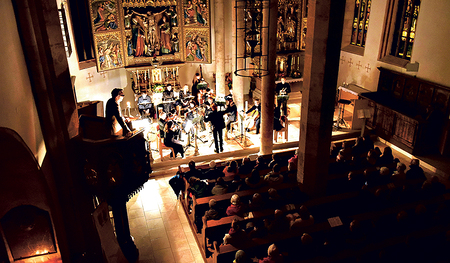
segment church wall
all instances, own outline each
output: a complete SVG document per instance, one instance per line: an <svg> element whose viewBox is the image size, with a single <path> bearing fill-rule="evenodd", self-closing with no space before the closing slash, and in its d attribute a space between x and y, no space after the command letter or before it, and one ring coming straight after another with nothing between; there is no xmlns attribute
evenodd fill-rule
<svg viewBox="0 0 450 263"><path fill-rule="evenodd" d="M445 0L427 1L422 1L416 29L416 38L412 53L411 63L418 62L419 66L418 72L406 72L405 68L378 61L386 9L388 0L381 0L377 1L372 1L372 7L370 15L369 27L367 35L366 45L363 56L350 53L345 51L341 51L341 57L338 80L338 86L344 82L356 84L365 88L371 91L377 91L379 72L376 67L382 67L411 75L450 87L450 69L446 65L450 58L450 53L448 50L448 44L450 37L446 32L450 32L450 17L446 12L449 8L449 2Z"/></svg>
<svg viewBox="0 0 450 263"><path fill-rule="evenodd" d="M0 51L0 80L0 88L2 95L0 98L0 127L7 127L16 131L23 139L28 146L39 163L41 165L46 154L46 149L36 108L27 69L17 28L13 7L11 1L0 1L0 22L2 26L0 28Z"/></svg>

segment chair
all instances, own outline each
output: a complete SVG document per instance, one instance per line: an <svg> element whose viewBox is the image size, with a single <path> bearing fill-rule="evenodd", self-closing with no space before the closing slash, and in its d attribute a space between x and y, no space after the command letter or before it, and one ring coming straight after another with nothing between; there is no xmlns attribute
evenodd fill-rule
<svg viewBox="0 0 450 263"><path fill-rule="evenodd" d="M168 147L164 145L164 138L161 138L159 134L158 135L158 147L159 153L161 157L161 161L163 161L165 157L163 155L163 150L171 150L173 158L174 160L175 156L175 152L173 148L172 147ZM169 159L172 159L172 156L171 158L169 154Z"/></svg>
<svg viewBox="0 0 450 263"><path fill-rule="evenodd" d="M288 127L289 121L288 123L288 118L284 116L282 116L282 118L284 117L285 121L281 123L283 127L282 129L278 131L274 130L274 139L276 143L279 135L284 135L284 139L287 143L288 139Z"/></svg>
<svg viewBox="0 0 450 263"><path fill-rule="evenodd" d="M236 136L236 132L240 133L239 132L239 126L238 121L234 121L236 122L232 122L230 126L231 131L230 132L226 131L225 135L225 139L228 140L234 139ZM228 137L228 135L230 135L233 137Z"/></svg>

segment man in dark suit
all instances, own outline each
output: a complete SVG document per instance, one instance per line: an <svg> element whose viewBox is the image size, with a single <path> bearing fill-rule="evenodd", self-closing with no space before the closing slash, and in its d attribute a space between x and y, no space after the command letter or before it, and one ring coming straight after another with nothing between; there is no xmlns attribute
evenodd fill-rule
<svg viewBox="0 0 450 263"><path fill-rule="evenodd" d="M215 151L216 153L223 152L223 139L222 132L225 125L223 117L224 113L225 112L221 112L217 111L217 106L218 105L214 104L211 107L212 111L205 119L206 122L210 121L213 128L213 134L215 146Z"/></svg>
<svg viewBox="0 0 450 263"><path fill-rule="evenodd" d="M125 123L126 119L124 119L121 113L120 107L120 103L123 99L124 95L123 90L124 89L116 88L111 91L111 98L107 102L105 110L106 122L107 127L111 130L111 135L118 135L121 129L123 132L123 136L125 136L131 132L131 131Z"/></svg>
<svg viewBox="0 0 450 263"><path fill-rule="evenodd" d="M287 102L289 97L289 93L291 92L290 84L286 82L286 80L283 76L281 79L281 82L276 85L277 104L281 109L281 105L282 105L283 115L287 116Z"/></svg>

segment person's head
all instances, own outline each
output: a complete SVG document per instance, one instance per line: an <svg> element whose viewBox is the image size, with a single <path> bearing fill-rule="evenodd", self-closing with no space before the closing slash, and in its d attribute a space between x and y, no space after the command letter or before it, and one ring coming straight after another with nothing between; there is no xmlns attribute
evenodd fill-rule
<svg viewBox="0 0 450 263"><path fill-rule="evenodd" d="M272 188L271 187L268 191L269 197L270 198L273 200L275 199L279 199L280 197L276 189Z"/></svg>
<svg viewBox="0 0 450 263"><path fill-rule="evenodd" d="M299 210L299 214L301 219L304 220L308 220L310 217L310 213L306 206L304 205L302 205Z"/></svg>
<svg viewBox="0 0 450 263"><path fill-rule="evenodd" d="M211 107L212 111L217 111L217 105L216 104L212 104Z"/></svg>
<svg viewBox="0 0 450 263"><path fill-rule="evenodd" d="M356 220L354 220L351 222L349 228L351 233L352 232L354 233L359 231L361 226L359 221L355 219Z"/></svg>
<svg viewBox="0 0 450 263"><path fill-rule="evenodd" d="M186 83L183 88L183 89L185 93L189 91L189 87Z"/></svg>
<svg viewBox="0 0 450 263"><path fill-rule="evenodd" d="M406 169L406 165L402 163L398 162L400 163L397 163L397 171L400 172L404 172Z"/></svg>
<svg viewBox="0 0 450 263"><path fill-rule="evenodd" d="M269 246L268 251L268 256L274 257L279 256L280 253L279 253L278 249L275 244L273 244Z"/></svg>
<svg viewBox="0 0 450 263"><path fill-rule="evenodd" d="M197 73L196 72L195 77L198 81L199 80L201 76L199 75L201 74Z"/></svg>
<svg viewBox="0 0 450 263"><path fill-rule="evenodd" d="M230 204L236 205L240 202L240 198L239 195L235 194L231 197L230 202L232 203Z"/></svg>
<svg viewBox="0 0 450 263"><path fill-rule="evenodd" d="M195 168L195 161L191 160L192 161L189 161L188 165L190 169L190 170L194 170Z"/></svg>
<svg viewBox="0 0 450 263"><path fill-rule="evenodd" d="M281 83L284 84L285 84L286 80L286 78L284 77L281 78Z"/></svg>
<svg viewBox="0 0 450 263"><path fill-rule="evenodd" d="M209 208L211 209L215 209L216 205L217 205L217 201L215 199L211 199L209 202Z"/></svg>
<svg viewBox="0 0 450 263"><path fill-rule="evenodd" d="M169 91L173 90L172 89L172 86L170 85L169 85L165 88Z"/></svg>
<svg viewBox="0 0 450 263"><path fill-rule="evenodd" d="M225 183L223 177L218 177L216 181L216 185L218 185L225 186Z"/></svg>
<svg viewBox="0 0 450 263"><path fill-rule="evenodd" d="M119 88L114 88L111 92L111 97L115 99L115 101L120 102L122 101L124 96L123 89Z"/></svg>
<svg viewBox="0 0 450 263"><path fill-rule="evenodd" d="M392 151L391 147L387 146L384 148L383 155L392 156Z"/></svg>
<svg viewBox="0 0 450 263"><path fill-rule="evenodd" d="M239 229L239 221L237 217L234 217L231 224L231 228L235 229L235 230Z"/></svg>
<svg viewBox="0 0 450 263"><path fill-rule="evenodd" d="M255 202L257 203L262 201L262 195L259 193L255 193L252 197L252 203L256 203Z"/></svg>
<svg viewBox="0 0 450 263"><path fill-rule="evenodd" d="M235 255L235 259L234 262L237 263L242 263L247 262L247 257L244 251L242 250L238 250Z"/></svg>
<svg viewBox="0 0 450 263"><path fill-rule="evenodd" d="M244 157L242 160L242 164L244 165L248 165L246 164L250 163L250 159L247 155L247 157Z"/></svg>
<svg viewBox="0 0 450 263"><path fill-rule="evenodd" d="M231 161L230 163L230 167L234 168L233 169L237 168L237 162L235 161Z"/></svg>
<svg viewBox="0 0 450 263"><path fill-rule="evenodd" d="M209 165L210 169L214 169L216 167L216 163L213 159L212 161L210 161Z"/></svg>
<svg viewBox="0 0 450 263"><path fill-rule="evenodd" d="M390 173L389 168L385 167L381 167L380 170L380 176L388 176Z"/></svg>
<svg viewBox="0 0 450 263"><path fill-rule="evenodd" d="M420 163L419 159L411 159L410 166L417 166L417 168L420 164Z"/></svg>
<svg viewBox="0 0 450 263"><path fill-rule="evenodd" d="M258 156L256 159L256 163L259 164L263 164L264 162L264 160L262 156Z"/></svg>
<svg viewBox="0 0 450 263"><path fill-rule="evenodd" d="M167 125L167 129L170 130L172 128L173 124L173 122L171 121L169 121L165 124Z"/></svg>
<svg viewBox="0 0 450 263"><path fill-rule="evenodd" d="M301 236L301 241L302 245L307 245L312 244L313 240L313 238L307 233L303 233L302 238Z"/></svg>
<svg viewBox="0 0 450 263"><path fill-rule="evenodd" d="M276 161L277 163L280 159L280 158L278 154L277 153L273 153L272 156L272 160Z"/></svg>
<svg viewBox="0 0 450 263"><path fill-rule="evenodd" d="M274 173L279 173L281 169L281 167L278 163L274 165L273 168L272 167Z"/></svg>
<svg viewBox="0 0 450 263"><path fill-rule="evenodd" d="M255 99L254 101L254 105L259 106L260 100L259 99Z"/></svg>

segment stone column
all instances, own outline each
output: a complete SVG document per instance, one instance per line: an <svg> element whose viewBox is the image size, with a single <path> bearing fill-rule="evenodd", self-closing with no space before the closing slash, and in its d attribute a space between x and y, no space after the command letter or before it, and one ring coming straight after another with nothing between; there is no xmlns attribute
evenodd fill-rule
<svg viewBox="0 0 450 263"><path fill-rule="evenodd" d="M241 46L243 45L238 45L237 38L239 41L243 41L243 35L242 31L238 31L239 35L236 34L236 26L242 21L237 21L236 16L235 4L233 2L232 14L232 22L233 26L232 27L233 32L232 34L233 38L232 61L233 59L232 65L232 69L233 75L232 73L233 91L233 98L237 107L239 112L244 109L244 86L245 84L244 77L237 76L234 72L239 68L243 68L243 65L236 65L236 55L242 56L244 50Z"/></svg>
<svg viewBox="0 0 450 263"><path fill-rule="evenodd" d="M270 27L263 29L262 45L263 55L267 54L266 59L263 59L263 67L265 67L264 63L267 61L267 68L270 73L262 78L261 87L261 118L260 143L261 141L260 150L260 155L268 155L272 154L273 146L273 133L274 111L274 95L276 60L276 45L277 41L276 34L277 23L278 5L278 1L272 1L274 0L268 2L268 8L264 8L263 13L263 25L267 25ZM269 15L269 9L270 11L270 18Z"/></svg>
<svg viewBox="0 0 450 263"><path fill-rule="evenodd" d="M215 0L215 12L214 16L215 20L214 19L215 24L214 28L215 32L215 62L216 84L216 94L222 96L226 95L225 82L225 53L224 30L224 0Z"/></svg>
<svg viewBox="0 0 450 263"><path fill-rule="evenodd" d="M312 196L319 196L325 194L326 188L326 177L328 173L328 165L333 119L334 104L339 64L340 47L345 1L327 0L309 0L308 26L306 40L304 75L300 129L298 164L298 180L303 186L303 191Z"/></svg>

